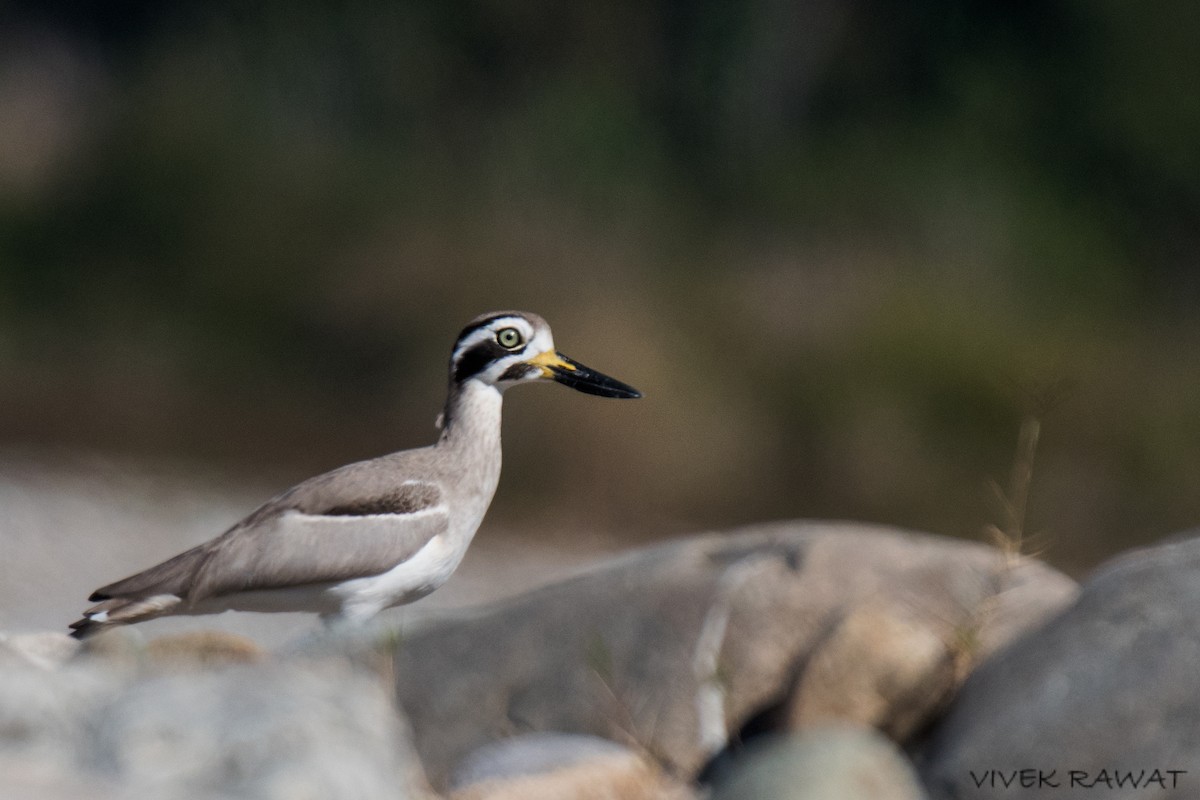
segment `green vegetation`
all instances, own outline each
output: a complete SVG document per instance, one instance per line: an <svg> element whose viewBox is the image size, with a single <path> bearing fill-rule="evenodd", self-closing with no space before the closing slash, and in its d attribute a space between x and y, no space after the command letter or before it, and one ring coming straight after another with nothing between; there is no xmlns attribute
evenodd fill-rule
<svg viewBox="0 0 1200 800"><path fill-rule="evenodd" d="M177 454L302 472L429 439L442 387L445 351L462 321L492 307L527 307L551 319L563 349L646 390L642 409L572 409L562 398L520 397L508 419L509 473L495 512L515 524L561 527L566 513L641 536L783 515L856 517L975 537L993 517L987 482L1005 475L1033 386L1071 386L1044 417L1026 527L1068 569L1200 520L1200 324L1194 312L1200 225L1200 97L1186 78L1200 73L1200 6L1184 3L831 0L799 6L762 0L597 4L527 2L180 3L165 7L131 1L58 11L19 1L0 11L0 441Z"/></svg>

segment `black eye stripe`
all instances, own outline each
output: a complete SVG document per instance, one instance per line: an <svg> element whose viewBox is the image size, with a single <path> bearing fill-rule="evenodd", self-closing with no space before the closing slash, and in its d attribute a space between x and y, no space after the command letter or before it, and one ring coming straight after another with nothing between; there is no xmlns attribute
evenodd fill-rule
<svg viewBox="0 0 1200 800"><path fill-rule="evenodd" d="M538 371L537 367L524 363L517 363L508 367L500 377L500 381L507 381L520 380Z"/></svg>
<svg viewBox="0 0 1200 800"><path fill-rule="evenodd" d="M468 379L481 372L497 359L511 355L507 350L503 348L493 339L487 339L467 350L455 361L454 379L457 383Z"/></svg>

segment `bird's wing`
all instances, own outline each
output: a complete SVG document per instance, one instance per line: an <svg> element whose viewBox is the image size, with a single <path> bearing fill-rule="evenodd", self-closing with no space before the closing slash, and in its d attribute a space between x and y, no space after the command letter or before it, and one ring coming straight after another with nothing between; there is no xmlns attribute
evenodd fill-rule
<svg viewBox="0 0 1200 800"><path fill-rule="evenodd" d="M448 529L448 509L438 501L408 510L387 511L366 501L331 507L326 513L310 513L292 508L261 520L254 526L236 528L212 543L211 551L193 575L185 592L190 603L218 595L336 582L380 574L409 559L429 541ZM410 488L428 498L437 498L437 486L414 482L400 486Z"/></svg>
<svg viewBox="0 0 1200 800"><path fill-rule="evenodd" d="M423 480L403 480L399 475L420 473L419 450L351 465L306 481L269 501L223 535L146 570L95 591L91 600L172 593L191 602L228 593L335 582L379 574L408 559L430 540L448 528L448 510L437 484Z"/></svg>

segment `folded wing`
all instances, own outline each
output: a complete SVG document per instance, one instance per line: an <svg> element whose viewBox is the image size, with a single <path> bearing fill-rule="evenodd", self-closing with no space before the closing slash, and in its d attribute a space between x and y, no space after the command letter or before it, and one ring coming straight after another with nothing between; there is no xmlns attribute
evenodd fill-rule
<svg viewBox="0 0 1200 800"><path fill-rule="evenodd" d="M223 535L146 570L97 590L89 599L97 601L173 594L188 603L234 593L330 583L380 574L405 561L448 526L448 512L437 484L419 480L396 481L397 466L386 458L351 465L306 481L262 506Z"/></svg>

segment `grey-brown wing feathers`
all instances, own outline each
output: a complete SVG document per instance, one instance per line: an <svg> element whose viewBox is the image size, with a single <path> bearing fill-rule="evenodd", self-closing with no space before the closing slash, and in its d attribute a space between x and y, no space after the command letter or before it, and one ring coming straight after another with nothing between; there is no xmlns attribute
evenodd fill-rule
<svg viewBox="0 0 1200 800"><path fill-rule="evenodd" d="M210 597L241 592L338 582L382 573L407 560L435 536L447 529L447 515L444 507L436 506L401 515L387 514L353 517L341 515L312 515L296 511L286 512L254 529L234 530L217 542L194 574L187 589L185 600L193 603Z"/></svg>
<svg viewBox="0 0 1200 800"><path fill-rule="evenodd" d="M158 594L172 594L182 597L190 578L208 554L208 550L213 543L209 542L193 548L148 569L100 588L89 596L89 601L96 602L116 597Z"/></svg>
<svg viewBox="0 0 1200 800"><path fill-rule="evenodd" d="M350 465L308 480L269 501L221 536L148 569L96 590L91 601L170 594L192 602L227 593L336 582L379 574L408 559L448 525L447 511L437 484L419 480L402 480L405 474L420 474L425 451L413 451Z"/></svg>
<svg viewBox="0 0 1200 800"><path fill-rule="evenodd" d="M437 485L420 479L405 479L396 473L422 474L414 468L428 460L427 448L349 465L307 480L273 499L248 516L240 525L250 528L267 518L289 510L296 510L311 514L339 516L353 516L371 514L400 514L413 513L439 504L442 499Z"/></svg>

